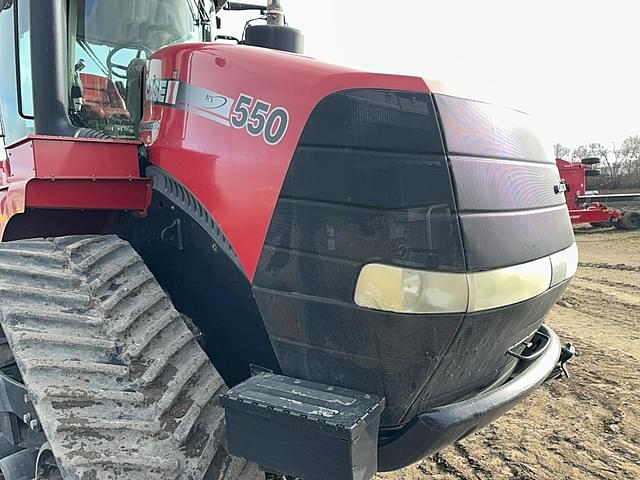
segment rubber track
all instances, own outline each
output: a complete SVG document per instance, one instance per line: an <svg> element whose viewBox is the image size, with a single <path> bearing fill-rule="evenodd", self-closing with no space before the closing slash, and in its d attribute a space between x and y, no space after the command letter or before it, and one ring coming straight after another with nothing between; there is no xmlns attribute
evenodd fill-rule
<svg viewBox="0 0 640 480"><path fill-rule="evenodd" d="M143 262L128 243L114 236L92 236L0 243L0 321L36 408L41 423L66 480L147 480L186 479L239 480L263 478L255 466L228 455L225 450L223 409L218 405L218 396L227 388L197 341L197 333L190 330L184 317L176 311Z"/></svg>

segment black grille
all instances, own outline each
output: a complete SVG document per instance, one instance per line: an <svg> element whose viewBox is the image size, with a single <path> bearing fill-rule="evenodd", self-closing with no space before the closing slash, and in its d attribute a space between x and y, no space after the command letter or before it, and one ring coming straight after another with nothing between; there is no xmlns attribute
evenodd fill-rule
<svg viewBox="0 0 640 480"><path fill-rule="evenodd" d="M535 124L528 115L511 109L480 102L436 94L436 102L440 115L449 159L451 163L466 257L467 268L472 272L519 264L555 253L572 245L574 238L563 194L553 191L560 180L553 156L536 133Z"/></svg>
<svg viewBox="0 0 640 480"><path fill-rule="evenodd" d="M388 399L383 424L397 423L430 376L459 326L463 315L426 316L422 315L397 315L358 308L352 300L358 275L364 264L375 262L435 270L463 272L465 268L449 170L432 100L430 95L376 90L357 90L332 95L319 104L309 120L285 181L254 281L254 292L283 372L293 376L383 395Z"/></svg>
<svg viewBox="0 0 640 480"><path fill-rule="evenodd" d="M532 260L568 247L574 239L562 199L553 193L553 180L557 174L547 162L539 141L523 123L519 127L520 112L492 116L490 106L457 99L438 99L450 154L445 149L432 97L427 94L373 90L341 91L323 100L311 115L283 186L257 270L253 292L284 374L384 396L388 403L382 418L382 426L396 426L422 410L468 396L494 382L514 364L504 352L538 327L563 287L521 304L470 315L405 315L357 308L353 299L358 274L364 265L372 262L430 270L457 272L491 269Z"/></svg>

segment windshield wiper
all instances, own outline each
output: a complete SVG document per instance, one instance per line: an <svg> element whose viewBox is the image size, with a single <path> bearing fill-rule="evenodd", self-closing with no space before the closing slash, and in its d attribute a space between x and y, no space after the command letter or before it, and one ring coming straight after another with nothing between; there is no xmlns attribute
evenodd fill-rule
<svg viewBox="0 0 640 480"><path fill-rule="evenodd" d="M192 0L188 0L189 7L191 11L193 19L198 26L210 24L210 17L206 9L202 0L195 0L195 2ZM193 10L194 2L196 7L197 12Z"/></svg>
<svg viewBox="0 0 640 480"><path fill-rule="evenodd" d="M204 24L210 24L211 19L210 18L209 12L207 12L203 2L202 0L198 0L198 7L200 12L201 20Z"/></svg>
<svg viewBox="0 0 640 480"><path fill-rule="evenodd" d="M188 7L192 16L193 21L197 24L199 20L199 19L194 9L193 1L191 0L187 0Z"/></svg>

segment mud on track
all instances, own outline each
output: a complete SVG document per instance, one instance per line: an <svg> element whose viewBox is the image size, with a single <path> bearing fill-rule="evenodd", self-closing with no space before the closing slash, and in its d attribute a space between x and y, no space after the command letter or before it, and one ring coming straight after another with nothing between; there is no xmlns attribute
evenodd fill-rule
<svg viewBox="0 0 640 480"><path fill-rule="evenodd" d="M640 479L640 232L632 233L613 230L579 230L576 235L581 255L578 274L561 302L555 306L548 320L564 342L570 342L577 346L580 355L570 365L571 379L546 384L499 421L431 458L398 472L378 476L379 480L448 479L509 479L526 480L549 479Z"/></svg>

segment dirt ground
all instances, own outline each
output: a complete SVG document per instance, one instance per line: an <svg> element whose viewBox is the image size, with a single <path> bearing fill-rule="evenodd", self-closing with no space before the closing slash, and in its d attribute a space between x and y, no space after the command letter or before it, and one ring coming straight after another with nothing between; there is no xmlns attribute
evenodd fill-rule
<svg viewBox="0 0 640 480"><path fill-rule="evenodd" d="M640 233L622 232L613 229L596 231L584 229L576 233L580 251L580 267L577 275L564 297L553 309L547 323L554 328L564 342L572 342L580 355L570 363L570 379L547 383L497 422L431 458L395 473L379 475L379 480L448 479L509 479L526 480L549 479L640 479Z"/></svg>

